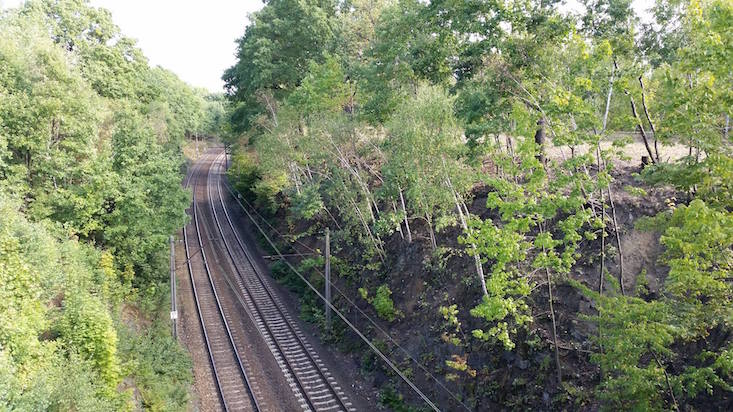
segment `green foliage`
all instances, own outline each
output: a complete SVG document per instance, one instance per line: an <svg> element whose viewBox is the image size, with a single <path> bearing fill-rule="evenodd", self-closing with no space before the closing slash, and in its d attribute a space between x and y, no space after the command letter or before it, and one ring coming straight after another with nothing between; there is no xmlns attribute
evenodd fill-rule
<svg viewBox="0 0 733 412"><path fill-rule="evenodd" d="M141 394L143 407L147 410L157 411L186 410L189 399L187 388L192 382L192 363L186 352L170 335L168 322L157 322L150 330L138 335L129 330L122 330L120 344L120 353L127 359L123 367L126 373L133 377L136 386Z"/></svg>
<svg viewBox="0 0 733 412"><path fill-rule="evenodd" d="M311 63L323 63L328 46L333 38L335 3L310 0L274 0L268 2L260 11L254 14L242 38L238 39L238 63L226 71L223 77L229 94L242 103L237 109L235 120L239 129L246 130L255 124L255 118L269 109L268 94L279 99L285 97L297 87L305 76Z"/></svg>
<svg viewBox="0 0 733 412"><path fill-rule="evenodd" d="M120 379L120 368L117 353L117 346L118 340L116 331L113 326L111 317L107 310L100 301L92 296L85 296L72 291L72 295L67 297L64 302L63 314L58 326L59 335L66 345L73 348L78 348L79 352L83 357L91 359L104 382L111 390L116 387Z"/></svg>
<svg viewBox="0 0 733 412"><path fill-rule="evenodd" d="M375 231L378 236L389 236L396 232L400 228L402 223L404 220L404 214L400 212L388 212L380 214L379 219L375 223Z"/></svg>
<svg viewBox="0 0 733 412"><path fill-rule="evenodd" d="M681 324L696 336L701 334L720 323L727 323L733 315L731 304L733 297L733 288L728 281L730 272L733 268L733 217L730 213L718 211L706 205L702 200L696 199L691 202L689 206L679 206L669 213L660 214L651 223L663 232L660 241L666 248L661 260L671 268L665 282L665 290L668 299L674 300L677 308L685 314L685 324Z"/></svg>
<svg viewBox="0 0 733 412"><path fill-rule="evenodd" d="M235 189L249 199L253 199L256 197L255 192L255 188L261 178L261 172L259 171L256 159L252 154L245 152L237 152L232 157L229 169L227 171L229 179L233 184Z"/></svg>
<svg viewBox="0 0 733 412"><path fill-rule="evenodd" d="M0 192L0 296L3 300L0 304L0 374L8 372L13 379L3 379L5 385L0 388L0 404L11 409L67 409L84 408L117 410L125 403L126 395L116 393L116 386L120 380L120 362L117 352L117 337L110 310L101 300L112 285L108 285L102 270L102 256L91 247L74 241L58 239L40 224L29 222L16 210L18 203L8 199Z"/></svg>
<svg viewBox="0 0 733 412"><path fill-rule="evenodd" d="M600 306L599 322L604 329L599 342L605 350L592 358L601 365L605 377L600 389L602 395L614 407L629 409L659 409L669 404L671 396L666 382L668 377L677 402L690 402L701 393L711 393L718 388L729 390L732 382L728 366L729 348L712 346L698 359L680 350L680 345L707 339L718 327L727 327L733 314L730 301L733 291L727 279L733 260L733 216L712 209L700 200L695 200L688 206L682 206L644 222L642 226L662 231L661 243L666 247L661 261L670 267L670 272L664 282L664 296L658 300L648 301L634 297L602 296L576 284L584 293L597 301ZM687 366L683 369L671 369L666 365L673 359L683 359Z"/></svg>
<svg viewBox="0 0 733 412"><path fill-rule="evenodd" d="M403 188L406 199L416 215L425 218L432 231L435 217L442 213L448 213L456 207L456 195L462 197L468 193L473 171L458 159L461 150L460 137L460 130L453 115L452 100L441 87L420 85L412 104L400 106L387 125L391 137L385 142L388 155L387 162L383 167L383 173L391 185Z"/></svg>
<svg viewBox="0 0 733 412"><path fill-rule="evenodd" d="M313 218L323 210L324 205L320 195L318 185L309 185L302 189L301 192L291 197L291 209L295 216L302 219L309 220Z"/></svg>
<svg viewBox="0 0 733 412"><path fill-rule="evenodd" d="M730 147L731 133L725 129L730 126L730 108L733 104L733 95L729 86L733 80L733 75L729 69L729 63L733 56L733 36L728 23L733 16L733 6L729 1L714 0L690 3L681 19L685 42L677 52L680 58L660 68L656 74L654 103L659 139L664 142L682 144L689 147L689 155L671 164L663 164L649 170L645 175L650 182L660 184L671 184L682 190L693 192L700 198L713 205L730 208L733 195L730 184L733 170Z"/></svg>
<svg viewBox="0 0 733 412"><path fill-rule="evenodd" d="M303 292L307 287L297 275L282 261L278 260L270 265L270 270L272 275L278 282L294 292Z"/></svg>
<svg viewBox="0 0 733 412"><path fill-rule="evenodd" d="M445 320L444 328L447 331L442 335L443 340L449 342L455 346L460 346L462 343L461 338L456 334L460 333L462 336L461 323L458 318L458 313L457 305L455 304L446 307L441 305L438 310Z"/></svg>
<svg viewBox="0 0 733 412"><path fill-rule="evenodd" d="M731 1L657 2L653 9L655 23L641 25L629 1L587 0L580 15L570 16L555 2L355 1L346 3L273 1L265 6L240 41L239 61L225 75L234 109L232 121L251 145L241 150L257 153L246 160L235 159L234 174L266 210L288 204L295 217L333 220L340 229L335 236L346 245L364 249L358 266L373 269L392 261L386 246L412 235L411 254L429 238L434 251L426 284L440 289L449 256L440 249L434 233L461 224L460 242L477 262L486 294L474 301L441 308L443 341L454 346L467 345L457 315L468 308L479 325L472 333L480 347L501 350L541 346L537 341L516 342L538 313L550 310L555 328L553 304L563 307L555 287L587 273L577 265L602 261L601 294L578 286L598 303L600 338L591 358L601 365L603 381L597 390L605 408L650 410L673 407L664 371L681 406L695 408L704 393L717 400L730 384L730 348L714 338L730 332L730 218L733 171L730 148L731 62ZM662 234L663 263L671 269L658 294L637 283L639 295L618 296L619 284L607 270L608 260L619 252L608 237L617 226L610 195L623 204L629 198L618 195L616 159L628 160L625 146L634 139L617 137L640 127L650 132L649 149L662 155L641 173L644 183L672 188L684 203L650 221ZM559 359L556 368L565 390L554 398L554 405L589 404L577 382L565 373ZM357 290L388 321L397 317L386 281L372 298L363 287ZM451 379L460 384L457 371L471 376L467 356L460 354L447 360ZM486 210L477 217L470 201L474 188L482 184L488 188ZM532 393L508 397L503 406L537 406ZM689 154L679 160L667 160L666 145L686 145ZM656 194L647 187L626 187L637 198ZM546 140L540 146L533 138L541 127ZM698 357L683 348L705 348ZM521 377L512 381L524 390L527 381ZM384 394L394 409L396 393ZM473 289L478 283L463 281L460 286Z"/></svg>
<svg viewBox="0 0 733 412"><path fill-rule="evenodd" d="M9 12L0 23L0 67L0 139L8 150L0 164L4 190L25 200L30 216L35 219L50 219L64 225L70 233L112 249L121 262L130 262L136 274L136 287L155 281L165 262L160 255L168 235L185 221L186 194L179 185L181 160L178 148L185 135L198 127L199 96L171 73L149 67L134 44L122 37L105 12L89 7L84 2L58 3L41 1L29 3L21 12ZM161 89L146 90L149 83ZM49 37L49 31L58 33L58 37ZM94 26L96 30L86 31L87 26Z"/></svg>
<svg viewBox="0 0 733 412"><path fill-rule="evenodd" d="M439 311L449 325L456 328L457 331L460 327L460 323L457 317L458 314L457 305L454 304L447 307L443 306L439 307Z"/></svg>
<svg viewBox="0 0 733 412"><path fill-rule="evenodd" d="M121 305L150 306L143 316L157 316L153 311L167 291L160 283L167 278L167 237L186 221L185 209L190 199L180 184L183 163L180 149L186 137L204 130L204 94L188 86L169 71L151 67L133 41L122 34L107 10L91 7L87 1L64 1L36 0L0 14L0 210L0 299L0 359L3 378L8 370L13 377L0 390L0 410L132 410L132 395L121 383L131 375L126 366L133 354L120 351ZM187 378L170 382L168 389L178 392L177 408L185 408ZM145 396L166 397L163 387L150 388ZM172 344L159 351L162 357L181 349ZM173 402L158 409L171 409Z"/></svg>
<svg viewBox="0 0 733 412"><path fill-rule="evenodd" d="M406 403L402 394L396 391L394 387L390 385L386 385L379 391L379 404L396 412L415 412L420 410L411 406Z"/></svg>
<svg viewBox="0 0 733 412"><path fill-rule="evenodd" d="M392 322L398 317L399 313L395 308L391 296L392 292L387 285L382 285L378 287L374 297L372 300L372 304L376 311L379 317L388 321Z"/></svg>
<svg viewBox="0 0 733 412"><path fill-rule="evenodd" d="M306 76L298 87L288 98L288 104L299 108L304 117L327 114L341 111L348 105L349 93L348 86L344 81L345 76L341 67L334 57L327 55L323 64L311 62Z"/></svg>

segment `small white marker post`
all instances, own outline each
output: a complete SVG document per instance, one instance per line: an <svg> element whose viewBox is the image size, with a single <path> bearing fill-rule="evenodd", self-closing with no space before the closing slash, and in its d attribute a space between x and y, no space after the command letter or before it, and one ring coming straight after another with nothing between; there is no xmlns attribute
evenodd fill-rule
<svg viewBox="0 0 733 412"><path fill-rule="evenodd" d="M331 329L331 309L330 305L331 301L331 281L330 258L330 232L329 228L326 228L325 237L325 296L326 300L325 307L325 313L327 329L329 332Z"/></svg>

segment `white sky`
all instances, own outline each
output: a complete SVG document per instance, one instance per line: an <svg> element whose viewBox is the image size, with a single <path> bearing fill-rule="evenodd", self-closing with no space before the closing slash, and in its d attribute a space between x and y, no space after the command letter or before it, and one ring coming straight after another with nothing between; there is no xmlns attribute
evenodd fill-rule
<svg viewBox="0 0 733 412"><path fill-rule="evenodd" d="M248 22L247 15L263 7L262 0L91 0L92 5L110 10L115 22L126 36L137 39L140 47L153 65L159 65L172 71L189 84L216 92L224 90L221 78L224 71L235 63L236 39L242 36ZM0 8L15 7L23 3L23 0L0 0Z"/></svg>
<svg viewBox="0 0 733 412"><path fill-rule="evenodd" d="M194 86L203 87L215 92L222 91L223 85L221 78L224 71L235 63L236 39L241 37L248 22L247 15L264 7L261 0L91 0L92 5L110 10L114 20L125 35L137 39L140 47L153 65L159 65L174 72L185 81ZM653 0L633 0L633 6L643 17L647 8L653 5ZM23 3L23 0L0 0L0 8L15 7ZM578 0L567 0L566 9L577 10L580 6Z"/></svg>

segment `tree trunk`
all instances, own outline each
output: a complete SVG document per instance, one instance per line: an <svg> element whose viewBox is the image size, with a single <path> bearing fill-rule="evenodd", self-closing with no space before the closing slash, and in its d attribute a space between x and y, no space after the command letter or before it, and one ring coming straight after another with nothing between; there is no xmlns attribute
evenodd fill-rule
<svg viewBox="0 0 733 412"><path fill-rule="evenodd" d="M554 353L556 365L557 378L560 386L562 385L562 368L559 355L559 350L557 334L557 330L555 313L554 308L551 277L549 269L545 268L548 286L549 302L549 306L553 331Z"/></svg>
<svg viewBox="0 0 733 412"><path fill-rule="evenodd" d="M655 152L656 162L659 162L660 159L658 149L658 143L656 130L650 116L647 106L645 96L645 91L643 81L643 77L640 75L638 79L640 84L642 95L642 105L647 121L649 125L654 138L654 148Z"/></svg>
<svg viewBox="0 0 733 412"><path fill-rule="evenodd" d="M615 206L613 199L610 182L607 186L607 190L612 213L612 217L619 257L619 282L622 295L625 295L625 291L623 282L624 272L623 250L622 250L618 223ZM607 123L616 72L618 68L616 61L614 60L611 76L609 82L609 86L603 120L601 135L604 133L607 127ZM599 153L599 162L600 160L600 142L599 140L597 149ZM656 134L655 136L655 144L656 142Z"/></svg>
<svg viewBox="0 0 733 412"><path fill-rule="evenodd" d="M538 147L538 151L536 156L540 163L545 164L545 132L544 128L545 122L544 118L540 118L537 122L538 128L535 135L535 142Z"/></svg>
<svg viewBox="0 0 733 412"><path fill-rule="evenodd" d="M672 386L669 379L669 376L666 369L653 349L649 348L659 368L661 368L664 374L666 383L668 388L668 392L671 398L673 404L674 410L678 411L680 410L676 400Z"/></svg>
<svg viewBox="0 0 733 412"><path fill-rule="evenodd" d="M655 165L657 162L649 144L649 141L646 132L643 127L642 123L637 111L635 103L633 98L628 91L624 92L629 96L631 109L632 110L632 114L636 121L638 130L640 131L646 149L652 161Z"/></svg>
<svg viewBox="0 0 733 412"><path fill-rule="evenodd" d="M607 95L606 104L603 118L601 134L605 133L607 126L608 115L609 115L611 99L613 91L613 87L615 79L615 75L618 68L615 58L613 62L613 67L610 79L609 80L609 87Z"/></svg>
<svg viewBox="0 0 733 412"><path fill-rule="evenodd" d="M324 204L324 209L338 229L338 230L342 230L342 229L338 222L333 215L325 205Z"/></svg>
<svg viewBox="0 0 733 412"><path fill-rule="evenodd" d="M401 204L402 210L404 216L404 220L407 236L408 243L412 243L412 238L411 231L409 225L408 214L407 214L405 202L402 189L398 187L400 195Z"/></svg>
<svg viewBox="0 0 733 412"><path fill-rule="evenodd" d="M384 262L384 253L374 236L358 206L354 201L350 199L353 207L365 230L372 242L379 256L383 264Z"/></svg>
<svg viewBox="0 0 733 412"><path fill-rule="evenodd" d="M404 239L404 234L402 230L401 223L397 228L398 231L402 239ZM393 208L393 212L394 212L396 216L398 212L396 206L396 205L394 201L391 202Z"/></svg>
<svg viewBox="0 0 733 412"><path fill-rule="evenodd" d="M603 189L599 186L599 194L601 205L601 219L602 223L601 242L600 263L599 284L599 295L602 296L603 294L603 290L605 254L605 234L606 236L605 225L606 218L604 194ZM597 145L597 160L598 174L600 174L602 166L601 161L600 142ZM595 179L598 180L598 177Z"/></svg>
<svg viewBox="0 0 733 412"><path fill-rule="evenodd" d="M602 299L603 294L605 251L605 220L606 216L605 207L605 202L603 196L603 191L599 184L601 208L601 216L602 224L600 261L599 282L599 295ZM599 303L598 307L599 317L598 330L600 350L603 354L602 337L601 310L601 306ZM598 173L601 171L600 150L600 144L598 144L597 151ZM601 368L600 375L602 381L603 378L603 371Z"/></svg>
<svg viewBox="0 0 733 412"><path fill-rule="evenodd" d="M483 270L480 255L475 244L470 242L470 247L472 248L473 252L474 261L476 268L477 275L479 278L483 294L488 298L489 296L486 286L485 276ZM461 225L464 231L468 233L469 229L467 223L466 216L463 211L456 192L452 190Z"/></svg>
<svg viewBox="0 0 733 412"><path fill-rule="evenodd" d="M290 161L289 166L289 168L291 172L293 182L294 182L296 189L296 193L299 194L301 193L301 188L300 181L297 170L294 163Z"/></svg>
<svg viewBox="0 0 733 412"><path fill-rule="evenodd" d="M514 153L513 142L510 136L507 136L506 139L506 144L509 155L513 158L514 157Z"/></svg>
<svg viewBox="0 0 733 412"><path fill-rule="evenodd" d="M616 212L615 204L614 202L611 188L609 183L607 189L610 206L611 206L612 218L618 252L619 264L619 279L620 289L623 296L625 296L625 289L623 281L624 275L624 267L623 252L621 244L619 227Z"/></svg>
<svg viewBox="0 0 733 412"><path fill-rule="evenodd" d="M453 195L461 226L466 233L470 232L467 223L467 217L469 216L469 212L464 202L459 197L452 184L450 177L446 176L446 183ZM470 245L473 252L474 261L476 269L477 275L480 281L483 294L488 298L489 296L486 286L485 278L481 262L480 255L475 244L471 243ZM443 164L445 168L445 161L443 158ZM462 208L465 208L465 214Z"/></svg>
<svg viewBox="0 0 733 412"><path fill-rule="evenodd" d="M552 281L551 274L548 268L545 266L546 279L548 287L549 303L549 308L552 325L552 333L554 349L554 354L556 365L556 372L559 386L562 386L562 369L559 354L559 348L557 334L556 320L553 301L554 299L552 288ZM547 253L544 245L542 248L543 253ZM540 231L542 234L542 226L540 226Z"/></svg>
<svg viewBox="0 0 733 412"><path fill-rule="evenodd" d="M433 251L437 249L437 244L434 231L433 229L432 218L427 212L426 214L426 220L428 227L429 233L432 249Z"/></svg>

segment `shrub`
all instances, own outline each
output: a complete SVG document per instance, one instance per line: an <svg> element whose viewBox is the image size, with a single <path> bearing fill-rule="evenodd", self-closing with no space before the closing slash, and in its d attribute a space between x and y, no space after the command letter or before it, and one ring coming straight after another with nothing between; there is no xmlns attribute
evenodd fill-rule
<svg viewBox="0 0 733 412"><path fill-rule="evenodd" d="M137 335L130 331L125 331L121 334L120 351L124 358L129 359L125 366L125 372L134 378L136 387L140 390L143 405L146 410L163 411L185 410L189 399L186 389L192 382L192 364L186 353L169 334L168 324L164 322L158 322L145 334Z"/></svg>
<svg viewBox="0 0 733 412"><path fill-rule="evenodd" d="M103 303L97 298L82 292L73 292L64 303L64 312L59 327L60 334L64 341L72 348L78 348L82 356L91 359L97 371L107 385L111 388L115 388L120 378L120 367L117 355L117 335L110 316Z"/></svg>
<svg viewBox="0 0 733 412"><path fill-rule="evenodd" d="M254 199L254 187L261 179L261 175L255 158L251 153L241 151L232 156L231 164L228 170L228 175L232 183L237 190L249 199Z"/></svg>
<svg viewBox="0 0 733 412"><path fill-rule="evenodd" d="M280 204L277 199L277 195L286 187L287 181L285 174L277 174L279 175L269 176L264 178L256 183L253 189L255 197L254 201L257 208L261 211L272 216L277 211L280 206Z"/></svg>
<svg viewBox="0 0 733 412"><path fill-rule="evenodd" d="M603 333L598 339L605 351L591 356L604 372L604 379L600 386L600 397L607 400L614 409L658 410L672 403L672 390L678 402L692 402L702 391L711 394L719 388L730 390L731 366L729 345L709 338L715 329L728 327L731 317L731 297L733 293L729 280L732 259L731 250L733 243L733 217L728 213L716 211L697 198L687 206L681 206L639 223L640 228L662 230L661 242L665 249L661 262L671 269L663 284L664 294L658 299L647 301L641 298L614 294L601 296L576 282L570 282L587 296L596 300L600 315L596 318L603 328ZM679 349L696 342L706 345L692 356ZM670 362L678 362L687 365L683 368L669 367Z"/></svg>
<svg viewBox="0 0 733 412"><path fill-rule="evenodd" d="M381 285L377 290L372 303L379 317L386 320L391 321L395 320L398 315L398 311L395 309L393 300L390 297L392 293L387 285Z"/></svg>
<svg viewBox="0 0 733 412"><path fill-rule="evenodd" d="M291 199L291 209L295 216L299 218L309 220L315 217L324 207L319 190L319 185L308 185L303 188L300 193L294 195Z"/></svg>

